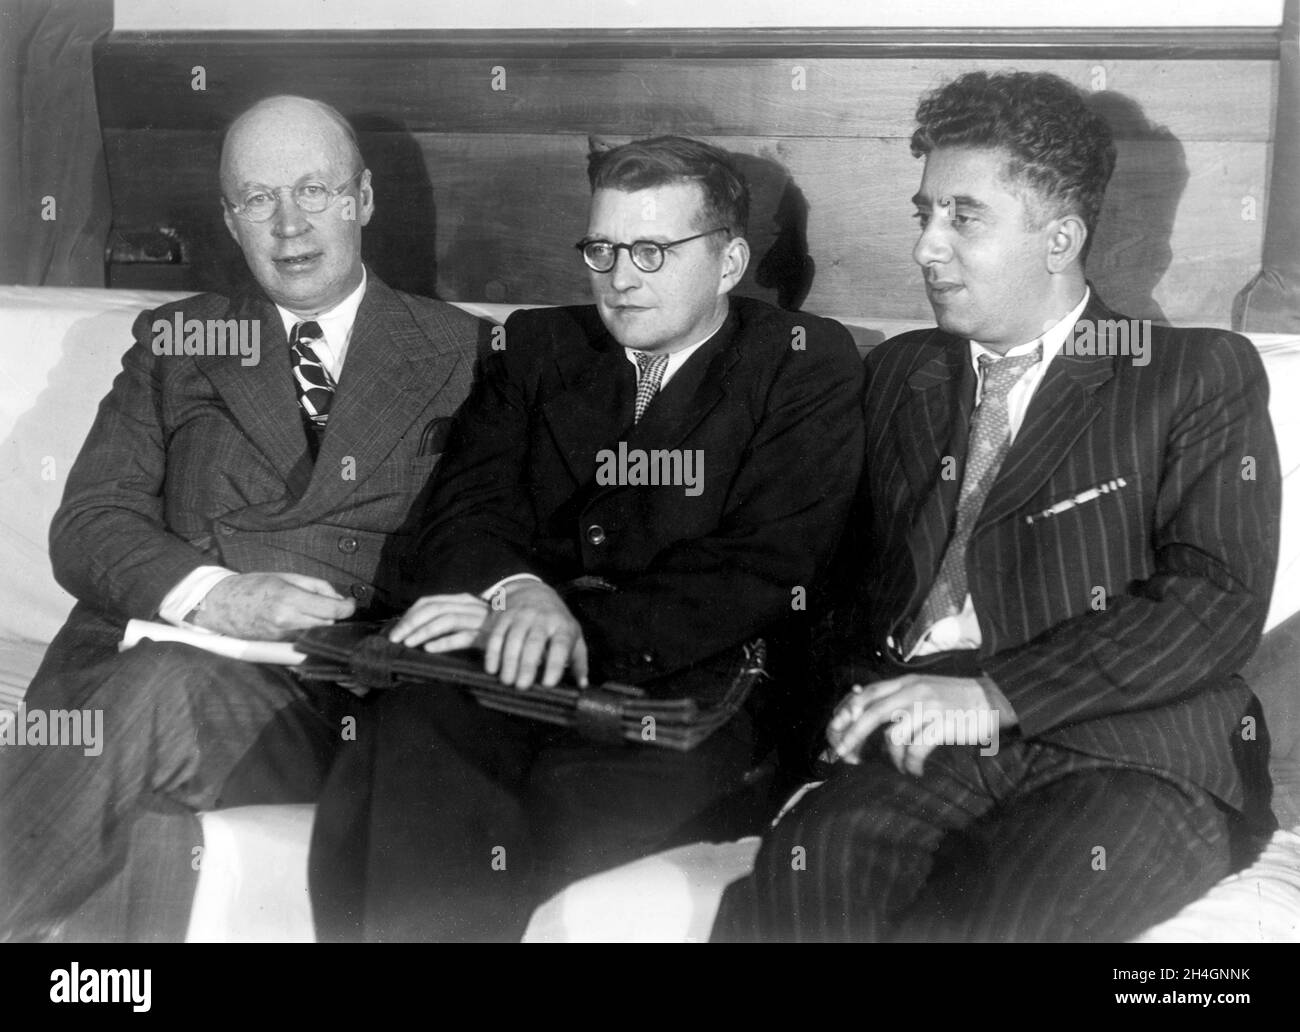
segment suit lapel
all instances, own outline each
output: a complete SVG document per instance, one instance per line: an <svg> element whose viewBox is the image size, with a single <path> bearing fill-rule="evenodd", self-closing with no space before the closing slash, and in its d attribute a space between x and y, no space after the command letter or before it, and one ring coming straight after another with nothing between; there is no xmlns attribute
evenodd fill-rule
<svg viewBox="0 0 1300 1032"><path fill-rule="evenodd" d="M444 349L444 335L421 328L394 292L370 273L366 291L359 307L338 388L330 412L329 422L303 504L324 511L346 496L375 471L449 379L460 358ZM350 467L353 477L343 476ZM431 361L431 349L439 358Z"/></svg>
<svg viewBox="0 0 1300 1032"><path fill-rule="evenodd" d="M733 309L721 329L686 362L656 397L639 423L632 424L636 386L636 374L621 345L602 328L590 328L589 353L581 354L560 369L563 379L573 385L542 406L554 438L576 483L581 484L592 481L598 451L626 440L629 448L672 448L683 442L725 395L728 369L741 357L736 342L740 325ZM615 486L597 488L595 493L620 489Z"/></svg>
<svg viewBox="0 0 1300 1032"><path fill-rule="evenodd" d="M559 451L576 483L582 484L591 478L595 466L597 450L615 445L632 421L635 393L635 373L622 348L602 327L585 327L588 336L584 348L576 353L555 349L561 380L567 387L543 404L543 413Z"/></svg>
<svg viewBox="0 0 1300 1032"><path fill-rule="evenodd" d="M942 348L907 378L908 391L895 413L893 419L897 458L912 485L914 496L921 496L931 489L938 476L941 483L948 483L941 477L943 460L948 456L963 457L965 448L953 452L954 437L964 438L969 422L973 400L973 376L966 343L944 334Z"/></svg>
<svg viewBox="0 0 1300 1032"><path fill-rule="evenodd" d="M295 497L305 489L311 474L311 463L290 368L288 343L283 324L275 307L261 295L248 292L235 297L229 310L229 317L258 324L260 355L257 365L245 366L236 358L211 355L196 359L199 367L230 410L235 424L264 454Z"/></svg>
<svg viewBox="0 0 1300 1032"><path fill-rule="evenodd" d="M733 310L718 331L676 371L672 379L655 397L641 420L627 432L628 448L675 449L725 396L729 370L739 360L741 352L737 342L739 323Z"/></svg>
<svg viewBox="0 0 1300 1032"><path fill-rule="evenodd" d="M1101 411L1094 392L1114 375L1116 357L1070 355L1063 350L1054 358L1033 397L1021 427L984 504L977 526L990 525L1022 507L1064 461L1075 443ZM1079 322L1120 318L1097 301L1095 291Z"/></svg>
<svg viewBox="0 0 1300 1032"><path fill-rule="evenodd" d="M975 379L966 342L941 334L942 347L907 379L907 394L895 414L893 438L899 464L903 467L918 505L906 539L915 574L909 612L919 602L919 594L928 589L938 569L954 523L974 395Z"/></svg>

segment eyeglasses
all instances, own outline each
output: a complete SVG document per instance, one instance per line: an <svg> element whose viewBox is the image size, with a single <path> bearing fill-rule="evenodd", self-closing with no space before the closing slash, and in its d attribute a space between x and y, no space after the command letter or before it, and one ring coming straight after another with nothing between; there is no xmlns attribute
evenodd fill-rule
<svg viewBox="0 0 1300 1032"><path fill-rule="evenodd" d="M325 211L337 197L364 173L365 169L361 169L335 188L330 188L317 181L307 181L291 187L252 187L244 194L238 204L232 204L223 197L223 201L233 213L249 222L260 223L269 220L279 208L281 191L289 191L297 207L303 212L315 214Z"/></svg>
<svg viewBox="0 0 1300 1032"><path fill-rule="evenodd" d="M650 273L658 271L664 264L666 253L669 249L716 233L729 231L729 227L722 226L682 239L664 243L647 240L639 240L632 243L614 243L598 239L583 239L573 246L581 252L584 261L589 268L598 273L609 273L617 263L617 252L621 249L627 250L634 265L643 272Z"/></svg>

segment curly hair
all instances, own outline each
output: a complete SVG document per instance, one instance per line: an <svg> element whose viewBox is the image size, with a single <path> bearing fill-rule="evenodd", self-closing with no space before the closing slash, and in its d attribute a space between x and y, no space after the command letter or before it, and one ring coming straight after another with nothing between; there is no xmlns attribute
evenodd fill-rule
<svg viewBox="0 0 1300 1032"><path fill-rule="evenodd" d="M910 140L913 157L928 155L932 150L949 147L1001 149L1008 153L1006 177L1033 188L1042 206L1050 207L1053 215L1068 212L1080 215L1087 229L1084 258L1093 239L1107 185L1115 166L1116 150L1109 127L1104 120L1088 108L1081 90L1055 74L1044 72L969 72L924 96L916 111L917 126Z"/></svg>
<svg viewBox="0 0 1300 1032"><path fill-rule="evenodd" d="M733 236L744 236L747 231L750 200L748 186L733 159L726 151L712 145L680 136L661 136L632 142L606 150L594 150L588 157L588 175L592 191L603 188L634 191L680 182L699 182L704 195L702 217L711 225L725 225Z"/></svg>

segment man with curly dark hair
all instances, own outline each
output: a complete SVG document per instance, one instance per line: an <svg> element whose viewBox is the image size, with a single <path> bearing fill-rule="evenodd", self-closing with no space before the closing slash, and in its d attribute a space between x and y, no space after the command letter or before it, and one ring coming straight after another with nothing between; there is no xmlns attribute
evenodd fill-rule
<svg viewBox="0 0 1300 1032"><path fill-rule="evenodd" d="M829 649L835 689L846 692L829 723L828 779L804 797L767 834L753 875L728 888L713 935L718 939L1041 941L1129 939L1177 911L1247 859L1252 834L1269 830L1268 740L1258 702L1237 673L1259 641L1276 567L1280 485L1264 369L1248 339L1214 329L1174 329L1126 319L1107 309L1085 277L1084 264L1116 153L1108 128L1071 84L1048 73L975 73L944 86L922 100L911 149L926 162L914 203L921 232L913 252L939 327L888 340L867 358L867 462L851 554L842 565L852 577Z"/></svg>

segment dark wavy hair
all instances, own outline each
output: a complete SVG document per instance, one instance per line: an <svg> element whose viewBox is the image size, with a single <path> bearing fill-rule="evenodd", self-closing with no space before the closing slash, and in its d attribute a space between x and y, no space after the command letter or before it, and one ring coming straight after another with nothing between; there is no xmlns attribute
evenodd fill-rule
<svg viewBox="0 0 1300 1032"><path fill-rule="evenodd" d="M1033 188L1040 202L1030 208L1049 208L1051 217L1069 212L1080 215L1087 229L1083 258L1092 244L1106 188L1115 165L1116 150L1109 127L1104 120L1088 108L1081 90L1055 74L1044 72L970 72L925 95L918 106L911 148L914 158L945 147L1001 149L1008 153L1006 177Z"/></svg>
<svg viewBox="0 0 1300 1032"><path fill-rule="evenodd" d="M632 142L606 150L595 150L588 157L588 175L593 193L602 188L635 191L683 181L699 182L704 196L702 216L709 226L725 225L733 236L746 236L750 201L748 187L733 158L726 151L706 143L678 136L661 136Z"/></svg>

